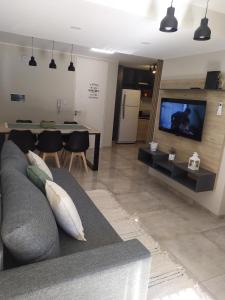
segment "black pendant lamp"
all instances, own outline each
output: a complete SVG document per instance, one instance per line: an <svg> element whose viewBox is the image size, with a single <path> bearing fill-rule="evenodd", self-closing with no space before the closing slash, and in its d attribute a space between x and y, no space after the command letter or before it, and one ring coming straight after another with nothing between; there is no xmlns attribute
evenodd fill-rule
<svg viewBox="0 0 225 300"><path fill-rule="evenodd" d="M167 14L163 20L161 21L160 26L160 31L165 32L176 32L178 28L178 22L175 16L175 9L172 5L173 5L173 0L171 2L171 5L171 6L167 8Z"/></svg>
<svg viewBox="0 0 225 300"><path fill-rule="evenodd" d="M29 66L37 66L37 63L34 56L33 55L33 42L34 38L32 36L32 54L31 58L29 62Z"/></svg>
<svg viewBox="0 0 225 300"><path fill-rule="evenodd" d="M53 57L54 47L54 42L53 40L52 53L52 58L50 63L49 66L50 69L56 69L57 67Z"/></svg>
<svg viewBox="0 0 225 300"><path fill-rule="evenodd" d="M206 12L205 13L205 17L201 19L201 21L200 25L197 29L194 34L194 38L193 39L197 41L203 41L210 40L211 36L211 30L208 25L208 21L209 21L207 17L206 16L207 16L209 0L207 0Z"/></svg>
<svg viewBox="0 0 225 300"><path fill-rule="evenodd" d="M68 71L70 71L74 72L75 70L75 68L73 62L73 56L72 58L73 54L73 45L72 43L71 50L71 59L68 69Z"/></svg>

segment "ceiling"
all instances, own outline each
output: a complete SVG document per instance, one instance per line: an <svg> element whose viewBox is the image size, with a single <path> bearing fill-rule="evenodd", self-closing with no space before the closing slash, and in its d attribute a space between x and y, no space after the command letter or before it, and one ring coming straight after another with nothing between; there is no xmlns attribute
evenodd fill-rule
<svg viewBox="0 0 225 300"><path fill-rule="evenodd" d="M68 44L75 43L77 51L81 51L84 54L89 54L89 47L112 49L119 53L113 57L125 62L130 55L137 59L136 63L145 64L146 59L157 58L163 59L217 51L225 49L225 0L209 0L209 23L212 30L212 40L205 42L199 42L193 41L194 30L199 26L200 20L204 15L206 0L173 0L176 8L176 16L179 22L179 31L171 34L163 33L158 30L160 21L165 15L166 9L170 4L171 0L49 0L0 0L0 36L0 41L27 45L31 40L26 37L34 36L38 47L51 48L50 39L58 42L56 47L63 48L69 50Z"/></svg>
<svg viewBox="0 0 225 300"><path fill-rule="evenodd" d="M90 51L90 47L86 47L77 45L75 45L73 51L73 55L77 55L81 56L90 57L98 59L103 59L109 61L119 62L121 65L143 69L149 68L150 65L156 63L156 59L146 57L127 54L119 53L115 53L113 56L109 55ZM31 48L32 42L31 37L5 32L0 31L0 44L18 45L22 47L27 47ZM34 49L39 49L48 51L52 51L52 41L50 40L35 38L34 43ZM66 43L57 41L55 41L54 51L62 52L69 54L71 53L71 44Z"/></svg>

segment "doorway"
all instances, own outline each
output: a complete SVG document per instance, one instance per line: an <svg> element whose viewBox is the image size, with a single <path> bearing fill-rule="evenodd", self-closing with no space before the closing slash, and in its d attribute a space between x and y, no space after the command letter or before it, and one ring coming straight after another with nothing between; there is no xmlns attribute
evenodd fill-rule
<svg viewBox="0 0 225 300"><path fill-rule="evenodd" d="M149 133L150 129L153 131L154 128L150 128L150 124L154 127L154 122L149 122L154 116L154 110L155 106L153 102L153 97L155 97L156 88L155 87L155 80L157 76L158 68L158 64L156 60L152 60L150 64L142 65L134 65L120 64L118 70L117 89L115 105L113 132L113 141L116 143L146 143L149 137Z"/></svg>

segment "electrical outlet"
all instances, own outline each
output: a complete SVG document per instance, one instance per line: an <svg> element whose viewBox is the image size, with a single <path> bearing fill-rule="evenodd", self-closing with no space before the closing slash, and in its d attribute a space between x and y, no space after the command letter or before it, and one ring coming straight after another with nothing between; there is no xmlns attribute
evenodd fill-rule
<svg viewBox="0 0 225 300"><path fill-rule="evenodd" d="M221 116L223 112L223 103L221 102L219 102L217 108L217 116Z"/></svg>

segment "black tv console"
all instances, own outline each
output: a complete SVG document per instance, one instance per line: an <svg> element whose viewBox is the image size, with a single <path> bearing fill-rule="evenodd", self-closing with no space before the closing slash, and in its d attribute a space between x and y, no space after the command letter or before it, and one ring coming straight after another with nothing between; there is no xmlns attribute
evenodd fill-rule
<svg viewBox="0 0 225 300"><path fill-rule="evenodd" d="M147 148L139 148L138 159L152 168L165 175L171 178L175 181L185 186L195 192L212 191L214 187L216 176L216 174L212 172L205 169L201 168L197 171L193 171L188 168L188 162L183 162L169 161L168 158L169 155L165 152L159 151L152 152Z"/></svg>

